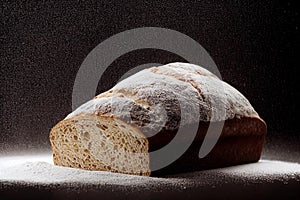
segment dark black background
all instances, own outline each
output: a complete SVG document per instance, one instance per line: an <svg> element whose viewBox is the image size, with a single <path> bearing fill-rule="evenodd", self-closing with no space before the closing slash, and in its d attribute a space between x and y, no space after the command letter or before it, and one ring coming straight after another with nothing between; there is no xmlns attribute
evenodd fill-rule
<svg viewBox="0 0 300 200"><path fill-rule="evenodd" d="M210 54L216 63L224 80L234 86L246 96L260 115L268 123L268 138L296 138L300 142L299 137L297 116L298 112L299 93L296 88L299 75L295 70L298 64L299 32L299 14L297 5L286 1L282 3L275 1L181 1L126 1L122 2L105 0L96 2L76 1L31 1L26 3L21 1L10 2L2 0L1 7L1 26L0 30L1 52L1 126L0 151L6 151L10 149L37 149L43 146L50 149L48 136L51 128L71 111L72 90L77 71L85 58L92 49L110 36L129 29L147 26L161 27L176 30L189 36L201 44ZM102 92L113 86L120 76L130 69L140 64L153 62L164 63L184 60L176 55L161 50L146 49L132 52L117 59L106 72L106 76L99 81L98 92Z"/></svg>

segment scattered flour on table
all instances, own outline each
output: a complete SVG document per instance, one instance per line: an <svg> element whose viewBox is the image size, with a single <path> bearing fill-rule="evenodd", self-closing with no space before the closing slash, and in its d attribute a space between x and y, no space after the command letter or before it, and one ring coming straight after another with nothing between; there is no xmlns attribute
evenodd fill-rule
<svg viewBox="0 0 300 200"><path fill-rule="evenodd" d="M38 156L26 156L0 157L0 181L20 182L45 184L66 183L74 184L78 183L83 184L115 185L134 185L145 186L150 183L156 183L175 184L177 180L172 180L159 178L131 175L107 172L103 171L91 171L79 169L56 166L53 164L51 155L40 155Z"/></svg>
<svg viewBox="0 0 300 200"><path fill-rule="evenodd" d="M53 165L51 155L30 156L22 156L0 157L0 182L5 181L17 182L20 181L29 183L44 184L69 183L93 184L106 185L142 186L146 187L150 185L172 185L177 186L200 185L213 185L225 183L230 177L231 180L236 179L240 182L252 180L258 180L271 182L275 180L280 180L284 181L289 180L300 180L300 164L296 163L283 162L279 161L263 160L257 163L248 164L224 168L209 170L188 173L172 175L165 177L158 178L154 177L147 177L114 173L99 171L90 171L78 169L62 167Z"/></svg>

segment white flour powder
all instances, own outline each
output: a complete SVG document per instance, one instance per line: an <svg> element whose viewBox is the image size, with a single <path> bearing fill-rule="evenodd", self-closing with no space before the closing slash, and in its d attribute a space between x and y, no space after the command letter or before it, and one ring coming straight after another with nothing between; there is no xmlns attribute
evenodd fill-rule
<svg viewBox="0 0 300 200"><path fill-rule="evenodd" d="M226 177L236 178L242 180L266 181L271 182L275 180L280 180L284 181L291 180L300 180L300 164L296 163L283 162L279 161L262 160L258 163L248 164L224 168L173 175L163 178L145 177L98 171L91 171L62 167L53 165L52 159L50 154L45 154L43 155L21 156L4 157L0 158L0 182L2 181L35 183L36 184L71 183L110 185L137 185L144 186L148 184L157 184L162 185L169 184L179 186L194 184L192 185L215 185L224 181L226 181Z"/></svg>

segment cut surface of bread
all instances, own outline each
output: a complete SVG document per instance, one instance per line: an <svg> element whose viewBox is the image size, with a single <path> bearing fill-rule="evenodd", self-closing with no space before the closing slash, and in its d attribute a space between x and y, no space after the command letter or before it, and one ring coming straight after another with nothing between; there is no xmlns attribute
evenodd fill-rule
<svg viewBox="0 0 300 200"><path fill-rule="evenodd" d="M93 115L85 114L83 115L79 115L56 125L52 130L50 136L53 152L54 164L62 166L80 168L90 170L99 170L115 172L119 172L127 174L146 175L150 175L149 163L148 142L146 138L138 129L127 124L119 120L108 117L101 117Z"/></svg>
<svg viewBox="0 0 300 200"><path fill-rule="evenodd" d="M196 136L191 145L182 156L173 163L157 172L170 173L181 172L226 166L257 161L260 156L263 146L265 136L267 131L265 122L261 119L248 100L237 90L207 70L199 66L187 63L171 63L163 66L149 68L141 71L120 82L109 90L99 95L82 105L71 113L51 130L50 139L52 146L54 163L61 166L81 168L88 170L100 170L130 174L149 176L152 171L150 166L162 158L151 158L151 152L163 147L172 141L180 127L185 127L184 136L180 138L183 142L192 135L190 127L197 125ZM201 145L205 139L208 127L218 123L225 124L219 135L217 131L208 136L218 141L210 153L202 160L198 156Z"/></svg>

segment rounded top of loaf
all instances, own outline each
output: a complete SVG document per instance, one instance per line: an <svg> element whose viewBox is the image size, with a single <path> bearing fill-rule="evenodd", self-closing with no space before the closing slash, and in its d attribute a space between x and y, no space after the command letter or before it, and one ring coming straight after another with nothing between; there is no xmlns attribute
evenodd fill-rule
<svg viewBox="0 0 300 200"><path fill-rule="evenodd" d="M91 100L82 105L67 116L68 119L82 113L90 113L103 116L110 116L118 118L141 127L157 131L162 128L169 129L176 129L181 125L186 125L196 123L200 121L222 121L235 118L248 117L259 117L249 101L237 90L225 82L221 80L214 74L202 67L193 64L176 62L161 66L145 69L125 79L106 92L100 94Z"/></svg>

